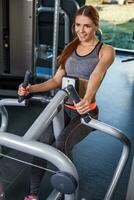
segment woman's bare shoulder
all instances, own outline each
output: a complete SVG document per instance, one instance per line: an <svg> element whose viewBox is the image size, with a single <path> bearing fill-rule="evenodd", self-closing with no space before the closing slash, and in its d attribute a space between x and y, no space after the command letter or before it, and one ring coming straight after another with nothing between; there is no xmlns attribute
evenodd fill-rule
<svg viewBox="0 0 134 200"><path fill-rule="evenodd" d="M110 58L114 59L115 57L115 50L112 46L107 44L103 44L99 54L100 59L101 58L107 58L105 57Z"/></svg>
<svg viewBox="0 0 134 200"><path fill-rule="evenodd" d="M104 43L102 46L101 51L104 52L109 52L107 53L111 52L115 52L115 50L113 46L109 45Z"/></svg>

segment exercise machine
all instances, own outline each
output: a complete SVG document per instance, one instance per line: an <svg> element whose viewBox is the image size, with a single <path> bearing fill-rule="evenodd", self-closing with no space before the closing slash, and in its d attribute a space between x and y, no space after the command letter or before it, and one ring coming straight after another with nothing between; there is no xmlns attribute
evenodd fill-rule
<svg viewBox="0 0 134 200"><path fill-rule="evenodd" d="M65 194L65 200L77 200L78 198L79 183L78 178L77 170L71 161L65 155L54 148L48 145L37 142L37 140L54 118L58 116L58 120L60 125L60 117L56 114L62 111L62 106L66 98L71 95L75 102L79 101L77 94L71 84L66 88L58 91L47 106L24 135L23 137L17 136L13 134L4 132L3 129L0 133L0 145L5 146L45 159L49 161L53 164L59 169L51 178L51 182L55 190L51 193L47 200L58 200L61 194ZM104 123L94 119L89 116L89 114L84 114L81 119L81 123L96 129L106 134L110 135L121 142L123 145L122 153L110 184L108 188L107 192L103 200L111 200L117 187L117 185L122 174L128 159L130 151L131 144L129 139L119 130ZM1 127L6 127L8 123L7 122L7 114L4 108L3 110L4 105L22 105L16 101L11 99L10 101L5 99L0 101L1 108L1 115L3 115L2 119L2 123ZM58 129L59 134L63 127L59 131ZM5 102L8 101L8 103Z"/></svg>

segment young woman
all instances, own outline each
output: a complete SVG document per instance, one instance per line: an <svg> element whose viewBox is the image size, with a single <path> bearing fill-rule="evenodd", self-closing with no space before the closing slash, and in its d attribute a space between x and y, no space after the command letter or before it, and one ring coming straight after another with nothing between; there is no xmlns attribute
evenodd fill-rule
<svg viewBox="0 0 134 200"><path fill-rule="evenodd" d="M73 146L79 142L89 134L94 129L87 127L83 127L80 122L80 114L85 114L83 113L90 112L91 117L98 118L98 108L96 104L95 97L99 87L108 69L113 62L115 57L115 51L111 46L107 45L97 39L96 32L99 27L99 16L97 10L93 6L89 6L85 5L78 10L75 15L74 19L73 30L75 34L75 39L68 44L58 59L59 67L54 77L45 82L40 84L30 85L26 88L20 86L18 92L19 95L28 95L29 93L42 92L48 91L53 89L60 88L62 83L62 78L64 75L76 77L79 79L79 90L78 92L81 98L81 101L70 108L70 105L65 105L65 122L66 126L63 132L56 141L56 147L69 156ZM33 167L32 169L30 195L24 199L27 200L39 200L38 192L41 181L45 171ZM50 125L47 130L41 137L40 141L51 145L54 141L53 131ZM46 162L38 158L34 158L33 162L41 166L45 166ZM82 127L82 131L79 131Z"/></svg>

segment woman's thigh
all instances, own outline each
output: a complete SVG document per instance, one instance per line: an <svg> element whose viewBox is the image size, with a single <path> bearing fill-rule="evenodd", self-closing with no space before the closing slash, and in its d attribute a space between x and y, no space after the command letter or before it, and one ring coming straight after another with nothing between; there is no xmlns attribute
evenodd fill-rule
<svg viewBox="0 0 134 200"><path fill-rule="evenodd" d="M56 147L67 155L70 155L72 150L73 146L77 144L87 136L90 132L94 131L94 129L88 126L81 124L81 117L78 113L74 112L76 113L72 113L72 118L68 124L58 138L56 142ZM96 118L98 118L98 108L95 109L95 110L91 112L91 117Z"/></svg>

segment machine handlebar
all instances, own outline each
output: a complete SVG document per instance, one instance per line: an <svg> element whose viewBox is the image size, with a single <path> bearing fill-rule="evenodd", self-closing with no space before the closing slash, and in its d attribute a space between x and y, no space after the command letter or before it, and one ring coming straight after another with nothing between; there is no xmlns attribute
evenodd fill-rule
<svg viewBox="0 0 134 200"><path fill-rule="evenodd" d="M81 100L77 92L73 86L74 85L69 85L67 86L67 90L69 94L69 95L73 100L75 103L81 102L79 101ZM81 116L85 121L87 124L91 119L91 117L89 112L85 114L82 114Z"/></svg>
<svg viewBox="0 0 134 200"><path fill-rule="evenodd" d="M31 73L28 69L25 74L23 84L22 82L22 87L26 88L28 85L31 77ZM22 96L18 95L18 102L21 103L25 98L25 96Z"/></svg>

